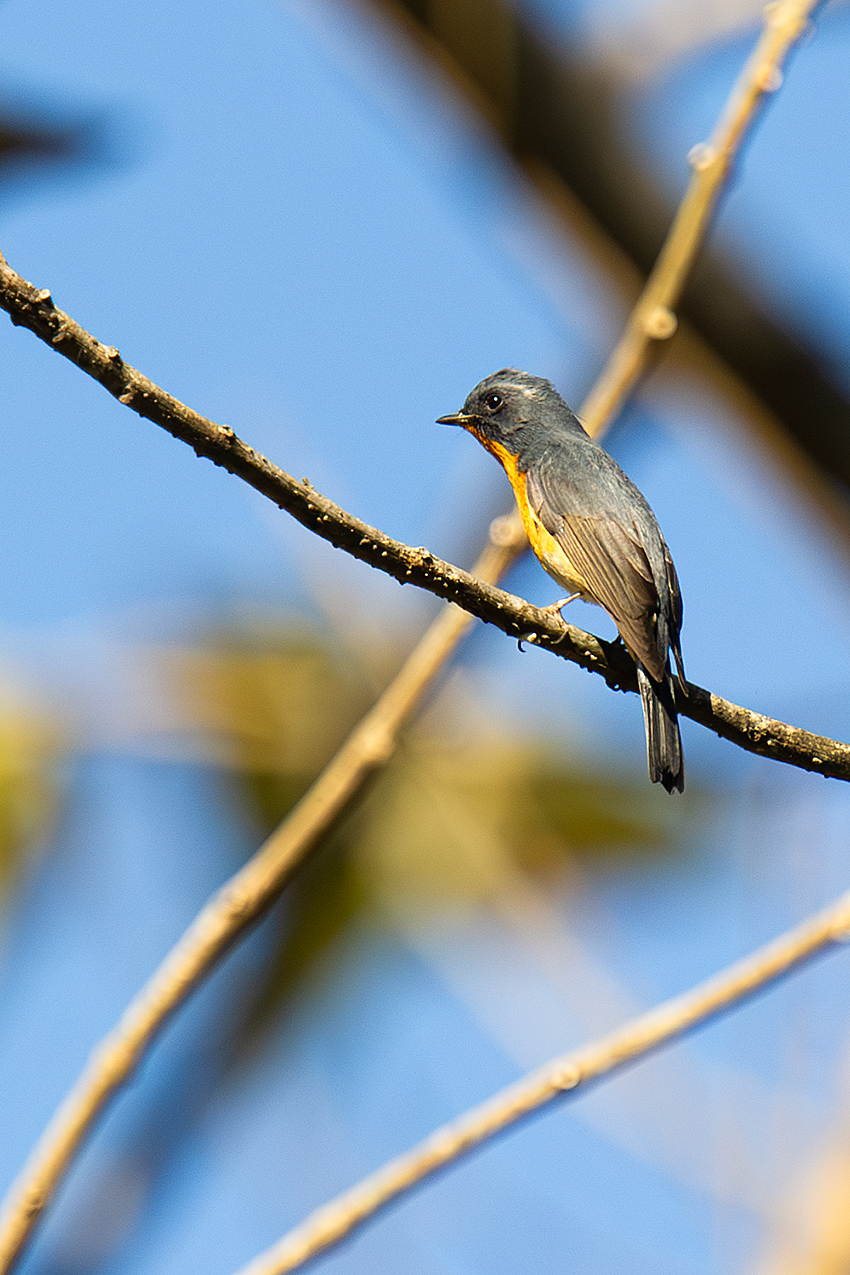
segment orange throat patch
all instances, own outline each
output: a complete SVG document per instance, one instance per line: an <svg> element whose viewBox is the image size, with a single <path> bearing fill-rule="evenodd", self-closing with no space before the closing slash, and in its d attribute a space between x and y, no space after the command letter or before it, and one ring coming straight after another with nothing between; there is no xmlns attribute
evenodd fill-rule
<svg viewBox="0 0 850 1275"><path fill-rule="evenodd" d="M498 460L509 478L529 541L536 556L548 574L571 593L580 593L585 601L596 602L595 598L590 594L584 581L576 571L556 538L545 528L528 502L525 472L518 469L516 457L500 444L484 436L470 426L465 426L488 452Z"/></svg>

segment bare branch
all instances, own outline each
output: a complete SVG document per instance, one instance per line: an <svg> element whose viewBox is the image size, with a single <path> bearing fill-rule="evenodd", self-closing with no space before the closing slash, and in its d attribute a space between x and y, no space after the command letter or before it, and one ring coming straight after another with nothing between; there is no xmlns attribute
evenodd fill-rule
<svg viewBox="0 0 850 1275"><path fill-rule="evenodd" d="M632 663L622 650L552 617L487 583L504 571L523 543L513 529L507 537L515 542L495 574L479 570L480 579L435 557L426 549L407 546L356 518L249 447L228 426L216 424L187 407L122 360L117 349L103 344L53 304L49 290L37 289L17 274L0 254L0 304L15 325L25 326L95 379L123 403L193 447L196 452L243 479L324 539L404 583L412 583L452 602L517 639L524 638L601 675L614 688L636 690ZM761 98L781 84L781 65L820 0L781 0L767 7L765 30L732 91L711 140L692 157L695 172L656 265L630 317L624 335L580 411L590 434L604 429L645 366L651 343L673 335L677 324L670 308L675 305L724 181ZM679 697L678 710L745 749L832 777L850 779L850 750L847 745L797 729L740 708L694 685L686 698Z"/></svg>
<svg viewBox="0 0 850 1275"><path fill-rule="evenodd" d="M45 1132L7 1198L0 1227L0 1272L8 1271L22 1251L40 1215L91 1126L114 1093L127 1080L171 1014L259 914L274 901L300 863L362 787L369 774L391 757L400 727L470 624L472 615L602 674L611 687L635 690L634 665L621 646L603 642L492 586L526 545L517 516L498 520L493 537L470 575L418 549L397 542L349 514L248 447L228 428L207 420L166 393L56 307L48 291L36 289L13 271L0 253L0 303L16 325L25 326L99 382L121 402L189 444L201 455L242 478L332 544L394 576L456 603L433 623L398 675L316 783L252 859L207 905L97 1049ZM682 207L663 251L664 270L653 272L623 338L580 414L593 435L605 428L645 366L651 343L671 335L676 325L671 313L724 177L761 93L774 86L778 66L814 5L787 0L768 13L768 28L736 87L713 141L720 167L700 163L693 184L700 187L699 215L686 218ZM850 778L850 747L776 722L691 686L678 709L749 750L834 777Z"/></svg>
<svg viewBox="0 0 850 1275"><path fill-rule="evenodd" d="M230 427L216 424L184 405L121 360L116 350L105 346L54 305L49 293L25 281L0 257L0 307L7 310L15 323L26 326L95 378L120 400L192 446L194 450L248 482L319 536L404 583L412 583L458 605L516 639L532 642L603 677L611 688L636 691L634 664L622 646L603 641L435 556L423 547L413 548L366 524L303 482L292 477L239 439ZM747 750L831 777L850 779L850 746L764 717L691 684L687 696L677 696L677 710Z"/></svg>
<svg viewBox="0 0 850 1275"><path fill-rule="evenodd" d="M390 1203L534 1113L624 1068L738 1005L817 956L850 940L850 891L820 913L686 993L664 1003L599 1040L557 1058L436 1131L419 1144L316 1211L281 1240L242 1269L238 1275L283 1275L300 1267L341 1242Z"/></svg>

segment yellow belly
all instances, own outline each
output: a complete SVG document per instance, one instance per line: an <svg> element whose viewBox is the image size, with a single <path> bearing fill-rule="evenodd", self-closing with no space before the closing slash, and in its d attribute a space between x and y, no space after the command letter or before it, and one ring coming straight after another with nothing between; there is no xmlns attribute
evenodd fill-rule
<svg viewBox="0 0 850 1275"><path fill-rule="evenodd" d="M584 600L595 603L596 599L589 593L585 582L576 571L558 542L542 524L528 503L524 473L518 471L515 456L497 443L478 434L480 443L499 460L508 475L531 547L543 567L559 584L570 592L580 594Z"/></svg>

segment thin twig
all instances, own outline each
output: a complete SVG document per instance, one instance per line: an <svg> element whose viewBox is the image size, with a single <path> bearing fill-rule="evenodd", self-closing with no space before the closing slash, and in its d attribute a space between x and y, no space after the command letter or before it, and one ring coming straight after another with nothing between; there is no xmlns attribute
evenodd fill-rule
<svg viewBox="0 0 850 1275"><path fill-rule="evenodd" d="M273 902L304 858L360 790L368 776L391 757L400 727L476 615L515 637L537 643L604 676L610 686L634 690L634 666L620 646L605 643L492 586L522 551L525 541L517 516L497 520L497 533L476 564L472 576L434 558L427 550L410 548L359 521L249 448L227 427L209 421L170 396L53 305L49 291L36 289L11 269L0 252L0 303L16 325L25 326L93 377L123 403L193 446L197 453L237 474L328 541L396 577L456 602L432 624L400 672L308 793L244 868L213 897L97 1049L40 1140L5 1201L0 1232L0 1275L11 1268L88 1131L117 1089L126 1082L169 1017L258 915ZM679 709L745 748L831 776L850 779L850 747L804 732L742 709L694 686ZM687 249L691 255L669 274L668 291L660 290L654 273L635 309L645 316L633 326L628 362L621 359L622 341L580 412L590 433L600 433L645 365L651 342L669 334L645 317L674 304L712 206L708 203L697 234L665 246L668 262ZM737 84L732 96L750 104L739 112L735 146L754 111L758 93ZM768 73L752 59L748 65L764 90ZM606 404L599 406L603 386L608 386ZM621 377L621 391L610 392Z"/></svg>
<svg viewBox="0 0 850 1275"><path fill-rule="evenodd" d="M315 1212L280 1241L240 1270L239 1275L278 1275L295 1270L342 1241L390 1203L534 1113L618 1071L738 1005L815 957L850 940L850 891L822 912L686 993L664 1003L599 1040L557 1058L430 1135L426 1139Z"/></svg>
<svg viewBox="0 0 850 1275"><path fill-rule="evenodd" d="M670 230L640 298L605 369L584 406L583 420L590 427L614 415L641 375L645 365L648 342L668 340L676 331L677 321L673 312L700 246L720 192L763 97L779 88L782 82L782 68L791 49L801 35L822 0L778 0L765 8L765 27L726 104L710 140L692 148L689 157L693 173Z"/></svg>

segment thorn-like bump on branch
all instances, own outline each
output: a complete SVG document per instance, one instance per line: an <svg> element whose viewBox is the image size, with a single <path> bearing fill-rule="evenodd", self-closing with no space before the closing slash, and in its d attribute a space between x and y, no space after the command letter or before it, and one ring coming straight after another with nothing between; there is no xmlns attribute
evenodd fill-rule
<svg viewBox="0 0 850 1275"><path fill-rule="evenodd" d="M38 303L43 304L50 303L51 307L53 305L51 293L49 289L39 289L35 295L35 299Z"/></svg>
<svg viewBox="0 0 850 1275"><path fill-rule="evenodd" d="M709 143L701 142L693 146L688 153L687 160L692 169L697 172L704 172L716 162L718 155L716 148Z"/></svg>
<svg viewBox="0 0 850 1275"><path fill-rule="evenodd" d="M25 1201L25 1207L27 1214L31 1217L38 1217L44 1209L46 1201L44 1192L40 1188L36 1187L28 1192Z"/></svg>
<svg viewBox="0 0 850 1275"><path fill-rule="evenodd" d="M491 522L489 530L489 537L492 544L500 548L509 547L518 541L518 533L517 520L514 514L510 513L496 518Z"/></svg>
<svg viewBox="0 0 850 1275"><path fill-rule="evenodd" d="M764 68L759 78L759 86L765 93L774 93L780 89L784 81L783 71L778 67L774 66Z"/></svg>
<svg viewBox="0 0 850 1275"><path fill-rule="evenodd" d="M558 1073L553 1076L553 1082L559 1089L566 1090L574 1089L580 1082L582 1078L582 1074L580 1068L574 1064L568 1064L561 1069Z"/></svg>
<svg viewBox="0 0 850 1275"><path fill-rule="evenodd" d="M647 314L643 323L644 333L653 340L666 340L672 337L677 330L678 322L676 315L667 307L659 305Z"/></svg>

